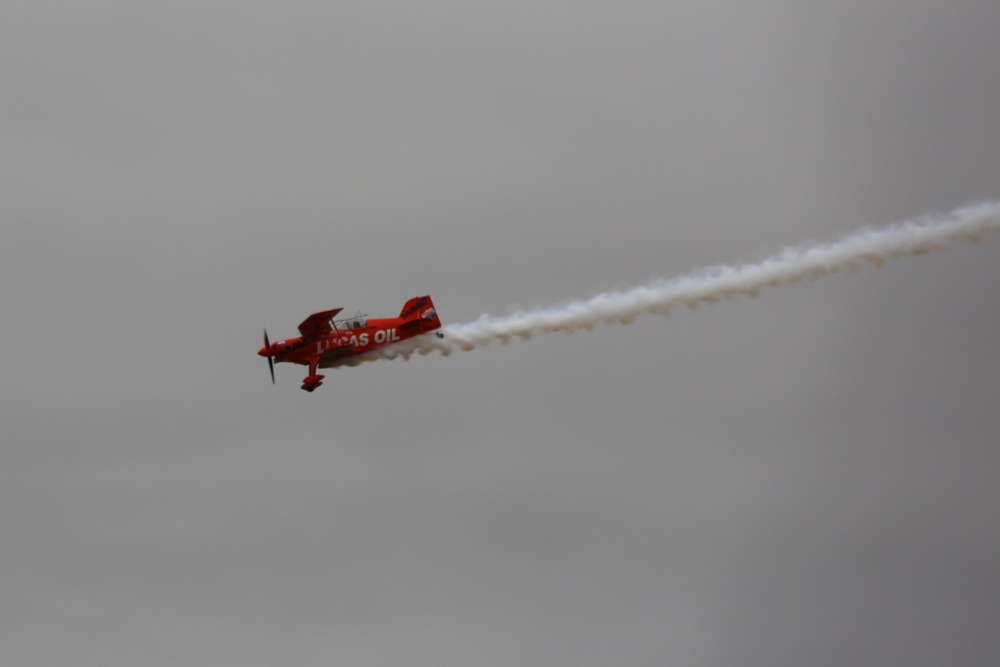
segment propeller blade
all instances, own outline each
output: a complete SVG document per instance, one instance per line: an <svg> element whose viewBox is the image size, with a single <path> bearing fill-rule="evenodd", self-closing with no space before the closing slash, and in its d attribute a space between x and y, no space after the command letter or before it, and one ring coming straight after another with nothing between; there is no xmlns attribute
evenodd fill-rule
<svg viewBox="0 0 1000 667"><path fill-rule="evenodd" d="M272 380L272 384L276 384L275 379L274 365L273 358L270 353L270 348L271 348L265 327L263 334L263 338L264 346L268 353L267 359L269 366L270 373Z"/></svg>

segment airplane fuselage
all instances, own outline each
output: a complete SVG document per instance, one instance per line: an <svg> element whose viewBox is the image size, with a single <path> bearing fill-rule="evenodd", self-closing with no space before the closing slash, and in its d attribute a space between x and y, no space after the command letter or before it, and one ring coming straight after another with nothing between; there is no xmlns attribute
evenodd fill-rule
<svg viewBox="0 0 1000 667"><path fill-rule="evenodd" d="M377 320L369 320L368 326L343 330L338 329L315 337L299 337L277 341L270 347L275 363L287 362L308 365L312 357L321 356L328 352L343 352L342 356L362 353L384 344L396 342L417 334L433 330L429 328L412 332L405 336L400 335L398 318ZM263 356L267 356L267 352L262 348Z"/></svg>
<svg viewBox="0 0 1000 667"><path fill-rule="evenodd" d="M309 366L310 373L303 382L302 388L311 392L322 383L323 376L317 374L317 368L329 368L343 365L345 358L364 353L381 346L396 342L441 328L441 323L429 296L410 298L397 318L368 319L365 315L339 320L332 319L341 309L315 313L299 326L302 336L269 343L265 335L265 346L260 349L258 354L271 360L275 363L292 363Z"/></svg>

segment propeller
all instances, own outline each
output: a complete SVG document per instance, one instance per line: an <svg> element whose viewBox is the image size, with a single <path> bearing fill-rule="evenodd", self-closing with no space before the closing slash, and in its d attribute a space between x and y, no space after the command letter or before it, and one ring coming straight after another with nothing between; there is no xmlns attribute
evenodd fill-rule
<svg viewBox="0 0 1000 667"><path fill-rule="evenodd" d="M267 352L267 359L269 366L270 373L272 378L272 384L275 384L275 380L274 365L273 359L271 355L271 348L266 330L264 329L263 339L264 347Z"/></svg>

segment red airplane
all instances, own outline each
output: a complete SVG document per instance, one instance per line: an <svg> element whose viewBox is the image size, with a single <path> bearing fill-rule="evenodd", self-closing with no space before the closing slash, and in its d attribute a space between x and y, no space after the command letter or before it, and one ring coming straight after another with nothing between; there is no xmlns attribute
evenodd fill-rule
<svg viewBox="0 0 1000 667"><path fill-rule="evenodd" d="M368 319L366 314L344 319L333 319L343 309L339 308L313 313L299 325L300 337L270 343L265 328L264 335L264 346L257 352L268 359L273 384L275 382L274 362L289 362L309 366L309 375L303 380L302 389L311 392L321 385L324 376L317 373L317 368L330 368L345 364L345 358L441 328L441 324L429 295L409 299L397 318ZM444 338L439 331L436 336Z"/></svg>

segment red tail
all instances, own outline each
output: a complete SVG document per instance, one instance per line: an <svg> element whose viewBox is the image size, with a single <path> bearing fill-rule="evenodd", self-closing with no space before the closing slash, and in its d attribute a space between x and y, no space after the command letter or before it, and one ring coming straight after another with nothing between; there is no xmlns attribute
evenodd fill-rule
<svg viewBox="0 0 1000 667"><path fill-rule="evenodd" d="M417 326L423 331L430 331L441 327L441 324L430 296L422 296L420 297L415 297L406 302L400 314L400 318L404 320L403 326Z"/></svg>

